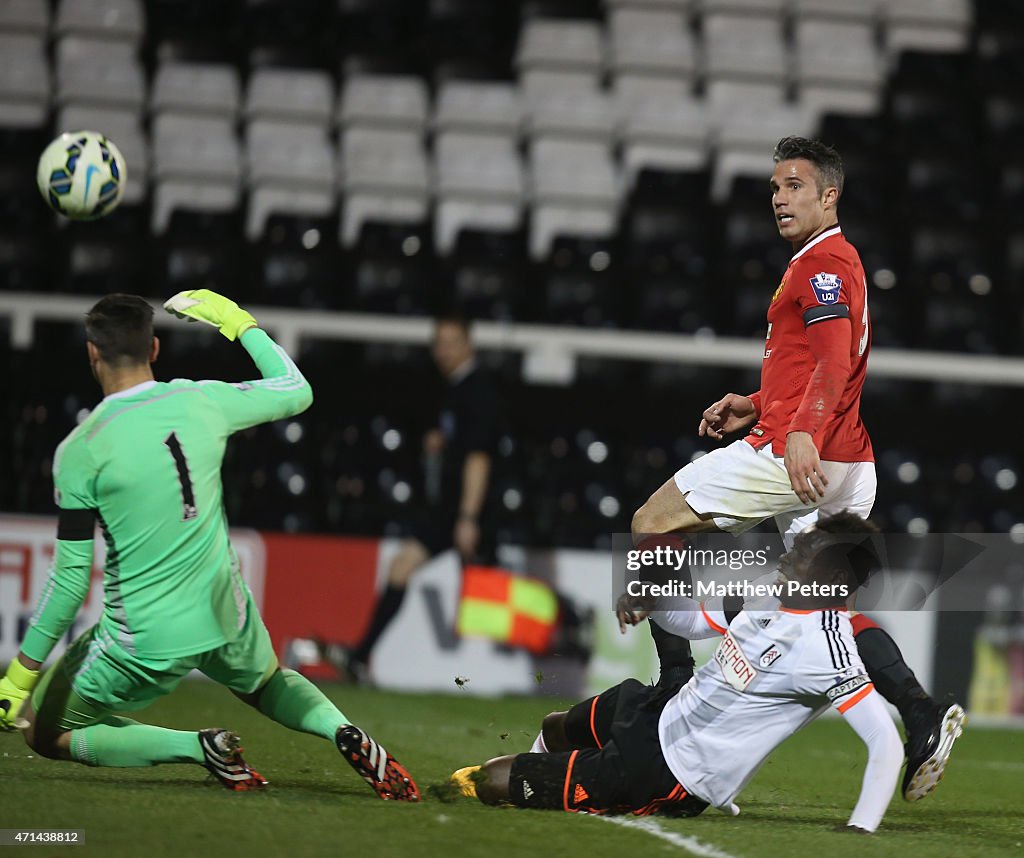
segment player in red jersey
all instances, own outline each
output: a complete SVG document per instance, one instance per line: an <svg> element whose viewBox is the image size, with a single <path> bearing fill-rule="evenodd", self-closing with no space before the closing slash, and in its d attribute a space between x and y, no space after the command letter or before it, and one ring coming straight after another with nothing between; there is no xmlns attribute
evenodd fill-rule
<svg viewBox="0 0 1024 858"><path fill-rule="evenodd" d="M727 434L748 430L747 436L686 465L653 494L633 516L632 531L638 548L666 542L667 534L724 531L739 534L772 517L787 543L823 515L845 510L867 518L875 500L876 481L872 445L858 413L871 337L866 278L858 253L842 234L836 212L844 181L841 158L833 148L801 137L781 139L774 152L775 168L770 181L773 212L781 237L793 244L794 255L770 302L760 390L748 395L729 393L703 411L697 434L720 440ZM939 780L965 715L958 704L937 704L922 688L891 637L863 615L852 619L859 651L879 692L899 709L907 730L908 762L902 790L908 801L925 796ZM662 685L683 683L693 671L687 642L651 625L662 667Z"/></svg>

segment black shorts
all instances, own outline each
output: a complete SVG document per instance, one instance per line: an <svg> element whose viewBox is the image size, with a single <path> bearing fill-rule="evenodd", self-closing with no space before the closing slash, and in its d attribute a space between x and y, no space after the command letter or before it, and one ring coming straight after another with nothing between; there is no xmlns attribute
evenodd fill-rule
<svg viewBox="0 0 1024 858"><path fill-rule="evenodd" d="M617 686L569 709L565 723L566 734L577 749L568 752L517 755L511 767L509 789L512 803L525 807L550 808L589 813L630 812L636 815L648 815L656 812L676 816L696 816L708 806L706 802L693 796L678 782L665 762L659 741L658 726L661 711L677 690L647 686L630 678Z"/></svg>

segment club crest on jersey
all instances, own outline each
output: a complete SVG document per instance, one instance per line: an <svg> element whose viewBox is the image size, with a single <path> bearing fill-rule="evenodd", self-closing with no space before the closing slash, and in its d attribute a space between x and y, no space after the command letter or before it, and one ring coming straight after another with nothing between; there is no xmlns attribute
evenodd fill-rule
<svg viewBox="0 0 1024 858"><path fill-rule="evenodd" d="M843 281L835 274L821 272L812 277L809 281L820 304L829 305L837 303L839 298L841 286Z"/></svg>
<svg viewBox="0 0 1024 858"><path fill-rule="evenodd" d="M768 667L781 657L783 653L776 644L772 644L759 656L759 663L761 667L766 668Z"/></svg>

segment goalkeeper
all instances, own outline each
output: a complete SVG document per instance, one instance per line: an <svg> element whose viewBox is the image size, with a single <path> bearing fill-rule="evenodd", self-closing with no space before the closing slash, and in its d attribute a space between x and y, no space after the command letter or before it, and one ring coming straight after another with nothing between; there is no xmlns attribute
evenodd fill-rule
<svg viewBox="0 0 1024 858"><path fill-rule="evenodd" d="M237 385L215 381L155 381L151 369L160 347L153 333L151 306L139 296L108 294L91 309L85 319L88 359L105 398L59 446L53 464L59 518L53 567L17 656L0 682L0 728L20 728L29 746L42 756L94 766L133 767L192 762L205 767L231 790L261 789L267 782L243 760L238 735L220 727L188 732L147 725L113 713L138 711L173 690L190 670L199 669L277 723L330 740L382 799L418 800L417 788L402 766L340 712L312 683L293 671L280 668L229 541L222 500L221 465L228 436L241 429L300 413L312 403L311 387L287 354L235 302L206 289L174 295L164 306L170 313L217 327L229 340L239 339L263 377ZM40 668L77 615L89 588L94 529L98 522L107 544L103 615L40 678Z"/></svg>

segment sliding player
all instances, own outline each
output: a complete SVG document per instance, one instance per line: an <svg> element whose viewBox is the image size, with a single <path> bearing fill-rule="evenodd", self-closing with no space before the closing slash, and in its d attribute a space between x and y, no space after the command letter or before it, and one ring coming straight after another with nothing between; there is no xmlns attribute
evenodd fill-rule
<svg viewBox="0 0 1024 858"><path fill-rule="evenodd" d="M722 603L701 605L680 596L673 601L684 609L655 613L651 619L675 633L691 639L724 636L713 658L678 692L629 680L598 696L545 719L543 731L548 752L494 758L481 767L462 768L452 776L462 792L486 803L593 813L620 812L693 816L711 805L736 815L735 799L772 750L831 706L838 711L868 746L868 758L858 802L847 824L850 830L869 834L877 829L892 797L903 755L898 733L880 695L875 690L858 655L843 598L865 580L869 570L859 557L861 536L871 527L858 517L845 513L819 521L819 528L800 535L780 561L780 574L804 590L785 595L778 610L728 612ZM654 601L626 604L626 621L634 624L646 618Z"/></svg>

